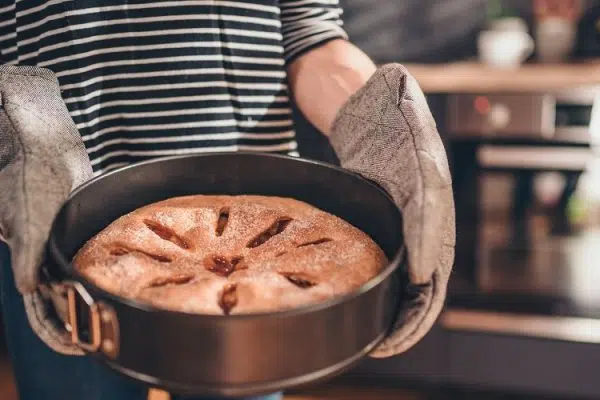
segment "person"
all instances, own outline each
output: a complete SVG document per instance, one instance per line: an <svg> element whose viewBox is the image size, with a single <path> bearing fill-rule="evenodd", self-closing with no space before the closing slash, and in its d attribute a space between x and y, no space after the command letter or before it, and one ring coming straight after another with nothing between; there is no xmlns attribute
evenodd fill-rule
<svg viewBox="0 0 600 400"><path fill-rule="evenodd" d="M380 184L403 209L409 265L406 303L399 309L395 330L373 355L384 358L408 350L429 331L442 306L453 257L454 236L452 195L446 158L433 121L419 87L403 67L377 68L371 59L349 41L341 20L342 10L336 0L205 1L201 0L155 1L42 0L26 1L0 1L0 91L1 95L0 144L6 144L0 153L0 201L5 202L0 213L0 234L9 243L0 249L0 297L9 350L21 399L146 399L148 388L109 371L48 334L50 328L30 304L37 294L39 268L43 238L35 241L23 234L36 219L36 236L49 229L38 220L49 219L65 196L44 190L44 183L23 172L38 161L18 154L40 154L43 146L44 162L36 171L58 178L85 180L123 166L157 157L213 151L264 151L299 156L291 109L292 99L310 123L330 139L343 167L352 169ZM71 122L55 116L63 110L35 97L40 86L51 88L55 78ZM86 154L85 161L68 159L79 147L65 132L76 131ZM30 127L44 112L57 123L42 125L45 137ZM26 190L38 197L51 193L37 209L23 200ZM259 398L281 399L281 393ZM392 128L373 129L378 123ZM375 113L380 122L368 120Z"/></svg>

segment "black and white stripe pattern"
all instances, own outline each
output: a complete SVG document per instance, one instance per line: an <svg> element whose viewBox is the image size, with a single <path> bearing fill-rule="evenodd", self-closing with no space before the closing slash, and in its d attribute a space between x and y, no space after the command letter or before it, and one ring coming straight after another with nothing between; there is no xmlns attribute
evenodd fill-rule
<svg viewBox="0 0 600 400"><path fill-rule="evenodd" d="M337 0L261 0L247 1L191 0L162 1L158 0L0 0L0 48L3 63L48 67L58 76L65 102L83 138L96 174L141 160L161 156L225 150L268 151L295 154L296 146L286 79L286 65L304 52L331 39L346 37L341 20L341 11Z"/></svg>

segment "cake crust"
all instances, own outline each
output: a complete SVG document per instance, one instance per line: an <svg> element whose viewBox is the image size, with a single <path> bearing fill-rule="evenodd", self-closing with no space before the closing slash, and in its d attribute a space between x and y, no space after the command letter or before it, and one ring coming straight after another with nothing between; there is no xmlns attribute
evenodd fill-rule
<svg viewBox="0 0 600 400"><path fill-rule="evenodd" d="M109 292L169 310L201 314L246 314L284 310L317 303L352 292L378 274L387 263L384 253L368 235L341 219L303 202L289 198L245 195L233 196L194 195L172 198L142 207L119 218L87 242L73 258L74 267L89 280Z"/></svg>

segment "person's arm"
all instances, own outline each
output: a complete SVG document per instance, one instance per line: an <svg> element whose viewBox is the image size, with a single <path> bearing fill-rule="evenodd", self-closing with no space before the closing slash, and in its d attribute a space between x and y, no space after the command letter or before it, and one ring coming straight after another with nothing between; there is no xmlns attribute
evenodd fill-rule
<svg viewBox="0 0 600 400"><path fill-rule="evenodd" d="M363 52L351 43L343 39L337 39L315 48L299 57L288 66L288 79L291 91L298 108L314 126L326 135L330 134L331 126L339 109L345 104L349 97L365 84L375 71L376 67L372 60Z"/></svg>
<svg viewBox="0 0 600 400"><path fill-rule="evenodd" d="M337 111L353 92L363 85L376 68L371 61L362 51L347 41L348 37L343 27L342 10L337 0L280 0L283 43L290 90L296 104L305 116L314 126L325 134L329 133L331 124Z"/></svg>

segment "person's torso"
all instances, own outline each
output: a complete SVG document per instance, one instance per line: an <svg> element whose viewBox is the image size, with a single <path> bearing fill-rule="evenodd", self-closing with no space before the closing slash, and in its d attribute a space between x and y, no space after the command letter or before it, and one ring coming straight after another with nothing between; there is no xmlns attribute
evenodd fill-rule
<svg viewBox="0 0 600 400"><path fill-rule="evenodd" d="M2 62L49 68L57 75L65 102L82 136L96 173L133 162L155 157L207 151L232 150L295 152L296 147L286 81L278 0L235 1L71 0L0 1L0 43Z"/></svg>

